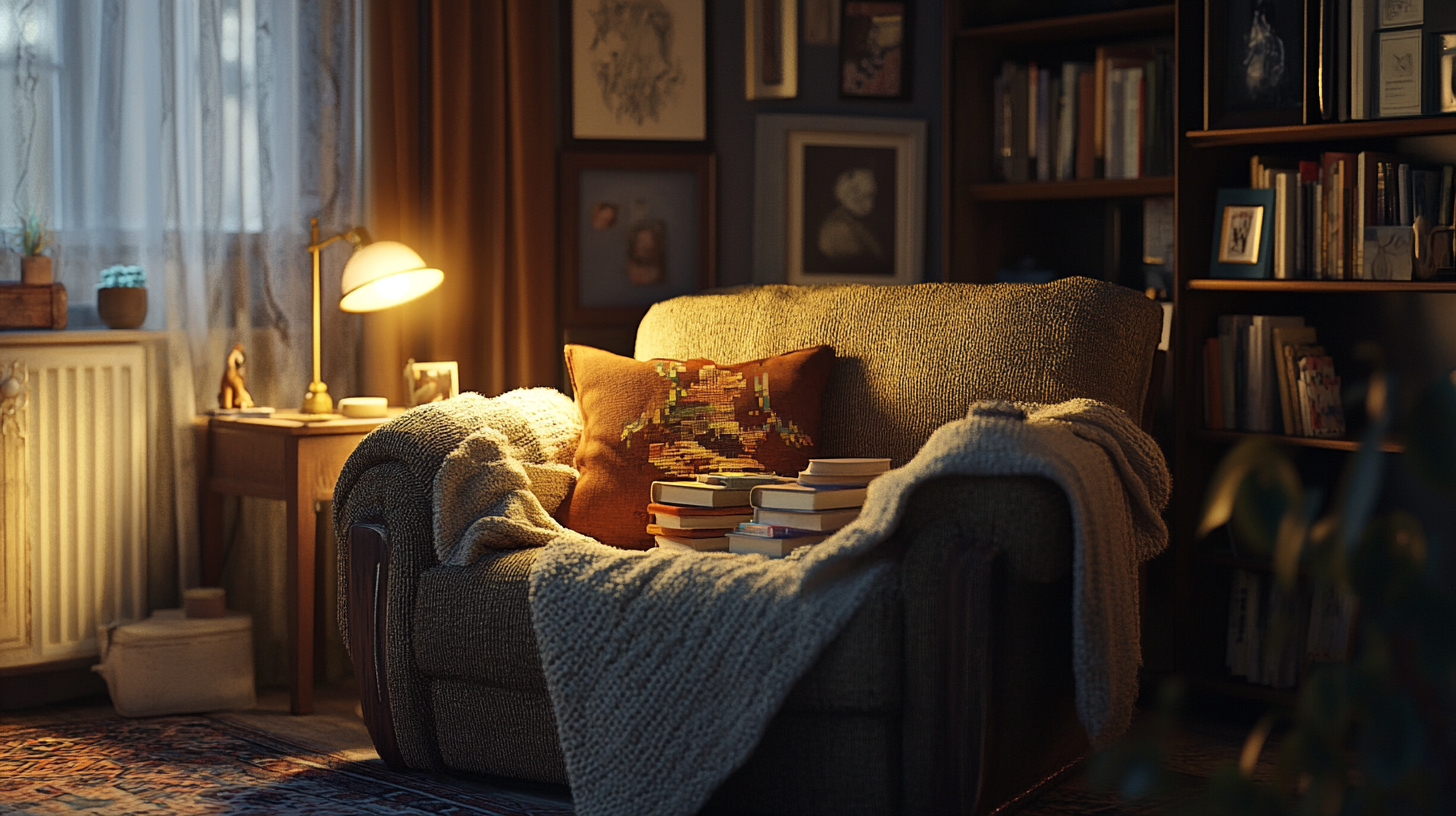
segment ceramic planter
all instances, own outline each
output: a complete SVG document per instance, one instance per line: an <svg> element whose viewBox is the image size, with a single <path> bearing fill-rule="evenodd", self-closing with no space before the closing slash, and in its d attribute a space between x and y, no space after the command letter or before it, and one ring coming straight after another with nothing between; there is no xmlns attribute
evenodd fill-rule
<svg viewBox="0 0 1456 816"><path fill-rule="evenodd" d="M53 272L52 257L41 255L34 255L21 257L21 280L22 284L45 285L53 284Z"/></svg>
<svg viewBox="0 0 1456 816"><path fill-rule="evenodd" d="M145 319L147 311L147 289L139 287L111 287L97 289L97 309L102 322L112 329L134 329L140 327Z"/></svg>

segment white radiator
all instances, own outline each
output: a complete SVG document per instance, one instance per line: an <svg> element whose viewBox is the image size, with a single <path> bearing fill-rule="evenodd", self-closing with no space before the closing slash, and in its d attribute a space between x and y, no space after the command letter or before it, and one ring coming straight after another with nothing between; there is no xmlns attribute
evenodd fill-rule
<svg viewBox="0 0 1456 816"><path fill-rule="evenodd" d="M6 517L0 525L0 625L0 667L53 662L96 655L95 626L118 619L143 617L146 613L147 459L147 387L144 349L136 344L0 345L0 383L7 374L23 382L23 394L3 404L18 408L10 424L0 424L0 504Z"/></svg>

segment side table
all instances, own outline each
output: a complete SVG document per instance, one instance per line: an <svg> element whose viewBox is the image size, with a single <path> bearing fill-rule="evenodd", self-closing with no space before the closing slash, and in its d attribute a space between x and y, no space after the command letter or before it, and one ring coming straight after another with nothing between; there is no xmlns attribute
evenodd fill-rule
<svg viewBox="0 0 1456 816"><path fill-rule="evenodd" d="M222 575L222 496L226 494L281 500L287 504L287 540L286 544L290 698L292 714L311 714L313 697L315 570L318 501L331 500L336 480L344 463L363 437L403 409L391 409L389 418L351 419L338 415L311 415L280 411L270 418L198 417L196 421L201 519L201 577L204 585L220 586Z"/></svg>

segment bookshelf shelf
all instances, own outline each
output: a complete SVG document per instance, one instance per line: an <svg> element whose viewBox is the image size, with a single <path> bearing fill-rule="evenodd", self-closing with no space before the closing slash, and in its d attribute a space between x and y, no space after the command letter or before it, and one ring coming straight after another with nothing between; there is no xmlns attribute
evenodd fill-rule
<svg viewBox="0 0 1456 816"><path fill-rule="evenodd" d="M1169 3L1152 7L1042 19L995 25L966 28L956 33L959 39L974 41L989 41L1007 45L1050 44L1108 38L1122 38L1146 34L1171 33L1175 20L1175 5Z"/></svg>
<svg viewBox="0 0 1456 816"><path fill-rule="evenodd" d="M1040 201L1119 198L1170 195L1174 194L1174 179L1170 175L1135 179L1094 179L1016 183L981 183L968 185L969 196L978 201Z"/></svg>
<svg viewBox="0 0 1456 816"><path fill-rule="evenodd" d="M1359 448L1359 440L1337 438L1303 437L1240 431L1216 430L1195 431L1195 437L1203 441L1226 444L1234 444L1248 438L1263 437L1271 440L1278 444L1293 447L1303 447L1354 452ZM1400 442L1387 441L1380 444L1380 450L1389 453L1399 453L1405 449Z"/></svg>
<svg viewBox="0 0 1456 816"><path fill-rule="evenodd" d="M1194 278L1186 281L1186 288L1192 290L1239 292L1338 293L1369 293L1392 292L1423 293L1456 292L1456 281L1390 281L1231 279Z"/></svg>
<svg viewBox="0 0 1456 816"><path fill-rule="evenodd" d="M1201 148L1308 142L1373 139L1456 133L1456 115L1430 116L1350 122L1273 127L1218 130L1195 130L1185 133L1190 147Z"/></svg>

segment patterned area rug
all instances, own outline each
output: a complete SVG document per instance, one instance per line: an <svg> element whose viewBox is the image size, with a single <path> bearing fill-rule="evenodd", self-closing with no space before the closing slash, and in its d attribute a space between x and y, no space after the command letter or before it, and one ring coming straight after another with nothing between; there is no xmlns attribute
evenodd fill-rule
<svg viewBox="0 0 1456 816"><path fill-rule="evenodd" d="M110 814L316 814L488 814L492 816L553 816L573 813L570 807L507 792L485 793L461 790L423 776L393 772L378 760L352 761L297 746L234 724L201 717L169 717L130 720L108 719L43 726L0 726L0 812L36 814L88 812Z"/></svg>

